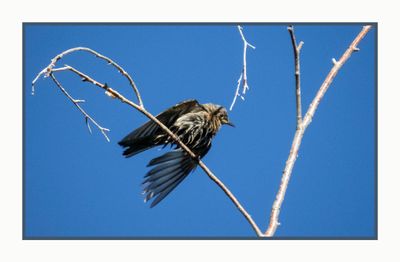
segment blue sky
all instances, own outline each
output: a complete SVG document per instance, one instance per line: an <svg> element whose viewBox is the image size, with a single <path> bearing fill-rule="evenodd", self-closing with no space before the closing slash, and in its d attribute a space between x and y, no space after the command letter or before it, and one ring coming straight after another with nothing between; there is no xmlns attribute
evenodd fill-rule
<svg viewBox="0 0 400 262"><path fill-rule="evenodd" d="M242 66L242 41L235 25L56 25L26 24L24 28L24 131L24 186L24 222L25 237L255 237L251 227L226 196L199 168L193 173L156 207L151 209L144 203L140 185L147 168L147 161L163 153L155 149L125 160L117 142L132 130L147 121L142 115L128 106L107 97L99 88L82 82L71 73L56 74L74 98L87 100L83 106L101 125L110 129L110 144L93 125L93 135L88 132L83 116L61 93L49 78L37 82L35 96L31 95L31 80L57 54L72 47L81 46L89 47L115 60L131 74L139 88L147 110L155 114L185 99L195 98L202 103L212 102L229 107ZM276 237L375 237L375 80L375 41L376 27L359 44L361 51L354 54L338 74L319 107L315 116L305 135L282 208ZM245 101L238 100L230 118L237 128L223 127L213 142L213 147L204 159L209 168L228 186L264 231L267 226L272 204L279 186L281 176L295 130L295 112L293 52L286 25L244 25L244 32L248 41L257 47L249 50L247 55L249 90ZM361 29L361 25L295 25L297 40L305 42L301 52L302 94L304 113L332 65L331 58L338 59ZM60 61L59 65L69 64L118 90L127 97L134 99L134 94L124 78L107 64L86 53L75 53Z"/></svg>

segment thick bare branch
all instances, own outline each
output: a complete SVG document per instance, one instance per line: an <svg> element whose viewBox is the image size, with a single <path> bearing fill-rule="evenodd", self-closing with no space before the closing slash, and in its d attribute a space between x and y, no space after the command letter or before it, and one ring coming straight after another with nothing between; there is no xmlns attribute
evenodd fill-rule
<svg viewBox="0 0 400 262"><path fill-rule="evenodd" d="M336 62L321 86L317 94L310 105L304 117L303 125L306 129L311 122L317 108L324 95L328 89L331 83L345 62L349 59L353 52L356 52L360 50L357 46L359 43L365 36L372 27L369 25L363 27L361 32L358 35L353 41L349 47L339 60L340 61L336 61Z"/></svg>
<svg viewBox="0 0 400 262"><path fill-rule="evenodd" d="M279 214L285 195L292 172L294 165L296 161L304 133L311 122L312 118L314 115L321 100L338 72L343 65L350 57L352 53L359 50L357 46L371 28L371 26L364 26L361 31L353 41L349 47L342 56L339 61L335 61L334 65L321 86L304 117L301 125L297 129L292 144L289 156L286 162L281 181L280 187L272 207L269 226L264 236L270 237L274 235L279 224Z"/></svg>

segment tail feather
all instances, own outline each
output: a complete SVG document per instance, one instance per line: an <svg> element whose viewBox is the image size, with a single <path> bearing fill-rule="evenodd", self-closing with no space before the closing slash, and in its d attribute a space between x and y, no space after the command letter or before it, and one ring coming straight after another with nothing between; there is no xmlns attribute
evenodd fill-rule
<svg viewBox="0 0 400 262"><path fill-rule="evenodd" d="M172 168L169 168L160 172L153 176L157 176L157 178L149 177L147 182L145 183L149 183L146 188L147 191L151 190L155 193L156 193L163 190L165 186L168 186L171 182L175 181L178 176L183 173L185 173L183 171L187 169L189 165L189 164L184 165L186 166L179 166L173 167L173 170L169 170Z"/></svg>
<svg viewBox="0 0 400 262"><path fill-rule="evenodd" d="M171 151L159 157L152 159L147 166L152 166L156 165L177 159L181 158L181 155L176 153L174 152L176 151Z"/></svg>
<svg viewBox="0 0 400 262"><path fill-rule="evenodd" d="M178 185L182 182L187 175L182 175L181 177L172 184L167 187L169 188L167 188L158 194L157 198L154 200L150 206L151 208L158 204L161 200L162 200ZM193 168L186 168L188 169L184 172L187 172L188 175L190 172Z"/></svg>
<svg viewBox="0 0 400 262"><path fill-rule="evenodd" d="M143 182L144 185L147 182L154 181L169 173L175 172L175 171L180 169L181 167L180 163L176 163L175 165L171 165L167 163L166 164L160 165L157 166L150 170L145 176L146 179Z"/></svg>
<svg viewBox="0 0 400 262"><path fill-rule="evenodd" d="M146 174L146 178L143 182L144 186L145 184L144 193L146 194L145 201L146 202L154 197L156 197L150 206L153 207L166 197L178 184L182 182L187 175L196 167L196 162L181 149L176 150L172 151L150 161L149 165L152 166L157 165Z"/></svg>

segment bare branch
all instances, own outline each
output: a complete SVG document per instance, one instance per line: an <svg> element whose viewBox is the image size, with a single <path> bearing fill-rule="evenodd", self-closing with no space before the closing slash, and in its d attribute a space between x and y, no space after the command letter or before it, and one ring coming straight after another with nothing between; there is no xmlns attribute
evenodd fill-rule
<svg viewBox="0 0 400 262"><path fill-rule="evenodd" d="M244 101L244 96L249 88L247 78L247 48L248 46L254 49L256 47L247 42L242 31L244 29L240 26L238 26L238 29L244 44L243 53L243 66L242 71L239 78L234 98L230 107L230 111L232 111L234 105L235 105L237 97L240 96ZM242 94L239 93L240 87L241 85L242 87Z"/></svg>
<svg viewBox="0 0 400 262"><path fill-rule="evenodd" d="M239 78L237 82L237 85L234 98L230 107L230 111L232 111L233 107L236 102L237 97L240 96L241 96L240 93L240 87L243 75L243 73L241 73Z"/></svg>
<svg viewBox="0 0 400 262"><path fill-rule="evenodd" d="M225 186L223 182L217 178L201 160L199 160L199 165L204 171L212 181L213 181L219 186L235 205L243 215L250 224L256 233L258 237L263 237L264 235L250 215L240 203L238 200L229 189Z"/></svg>
<svg viewBox="0 0 400 262"><path fill-rule="evenodd" d="M320 88L317 94L312 102L309 107L309 108L304 117L304 128L307 128L311 122L317 108L324 95L328 89L331 83L345 62L349 59L353 52L361 50L357 46L359 43L365 36L371 28L369 24L368 26L363 26L362 31L358 35L353 41L350 46L338 61L336 62L326 78Z"/></svg>
<svg viewBox="0 0 400 262"><path fill-rule="evenodd" d="M302 42L301 40L297 47L298 52L300 52L302 47L304 44L303 40Z"/></svg>
<svg viewBox="0 0 400 262"><path fill-rule="evenodd" d="M144 106L141 97L140 93L135 83L130 75L119 65L115 62L109 58L89 48L83 47L75 47L77 48L72 48L65 51L59 54L51 60L51 62L48 66L38 73L38 74L32 82L32 93L33 95L35 91L34 88L35 84L40 77L41 75L48 76L51 72L55 72L53 68L54 68L57 62L58 61L66 55L77 51L83 51L88 52L94 55L98 58L105 60L110 65L114 66L123 76L127 78L136 95L137 98L140 106L142 107Z"/></svg>
<svg viewBox="0 0 400 262"><path fill-rule="evenodd" d="M80 103L76 101L83 101L81 100L76 100L73 98L71 96L65 89L61 84L55 77L53 73L51 72L49 75L52 79L54 82L59 88L68 98L81 112L85 117L85 120L87 124L88 128L91 134L91 129L89 124L88 121L89 120L100 130L108 142L110 142L110 140L105 132L109 132L110 130L99 125L90 115L86 113L78 103Z"/></svg>
<svg viewBox="0 0 400 262"><path fill-rule="evenodd" d="M184 150L194 159L198 162L198 164L204 171L208 177L220 187L223 191L239 210L250 224L258 236L263 236L263 234L251 216L244 208L230 190L225 186L223 182L216 177L211 171L178 137L161 122L153 115L150 113L143 107L129 100L122 95L118 92L110 87L106 84L103 84L95 80L89 76L74 68L68 65L61 68L49 69L58 72L69 70L78 75L84 82L88 82L105 90L107 95L120 100L120 101L129 105L133 107L159 126L165 132ZM104 132L109 130L101 127L76 103L74 103L83 114L85 115L89 130L91 131L87 119L91 120L102 132L106 136ZM55 78L51 70L49 74L57 85L70 100L74 102L74 100L65 90L61 85Z"/></svg>
<svg viewBox="0 0 400 262"><path fill-rule="evenodd" d="M92 134L92 130L91 129L90 124L87 117L85 117L85 121L87 125L87 127L90 133Z"/></svg>
<svg viewBox="0 0 400 262"><path fill-rule="evenodd" d="M290 35L293 48L294 55L295 69L295 77L296 87L295 89L296 95L297 127L301 126L302 120L302 114L301 95L301 88L300 83L301 85L300 70L300 51L304 43L305 42L300 42L299 46L297 44L293 26L292 25L287 28L289 29L288 30Z"/></svg>
<svg viewBox="0 0 400 262"><path fill-rule="evenodd" d="M364 26L361 31L353 41L349 47L342 56L339 61L336 62L327 76L316 95L304 117L299 129L297 128L292 144L289 156L286 162L281 181L280 187L272 207L269 226L264 236L270 237L274 235L276 230L279 225L279 215L294 165L297 158L302 139L305 131L311 122L319 104L342 65L348 60L354 51L358 50L357 46L371 28L371 26Z"/></svg>

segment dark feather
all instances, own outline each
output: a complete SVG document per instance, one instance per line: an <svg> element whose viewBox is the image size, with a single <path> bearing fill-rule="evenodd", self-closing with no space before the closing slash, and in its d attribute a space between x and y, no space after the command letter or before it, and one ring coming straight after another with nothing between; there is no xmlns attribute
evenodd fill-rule
<svg viewBox="0 0 400 262"><path fill-rule="evenodd" d="M151 207L156 205L163 199L193 171L197 165L197 161L184 152L177 143L156 124L152 121L148 121L140 127L133 131L122 139L119 143L124 149L123 156L130 157L153 147L170 145L175 147L175 149L151 160L147 165L153 168L145 175L143 183L144 186L145 202L154 198ZM187 100L176 105L168 109L156 116L158 120L168 128L200 159L207 154L211 146L211 141L222 125L229 123L226 109L220 106L211 103L201 105L195 100Z"/></svg>
<svg viewBox="0 0 400 262"><path fill-rule="evenodd" d="M159 157L153 159L149 162L147 166L152 166L163 163L164 162L172 160L180 157L181 156L177 154L173 151L171 151Z"/></svg>
<svg viewBox="0 0 400 262"><path fill-rule="evenodd" d="M136 139L135 142L132 143L127 146L123 153L124 156L129 157L133 156L137 154L153 147L156 146L150 137L144 137L142 138Z"/></svg>
<svg viewBox="0 0 400 262"><path fill-rule="evenodd" d="M127 157L133 156L141 152L164 143L165 139L158 138L165 133L157 124L152 121L148 121L140 127L136 129L122 139L118 144L127 149L124 151L123 155ZM172 107L167 110L156 116L158 120L171 129L172 124L182 115L196 108L201 108L200 104L195 100L188 100L180 103Z"/></svg>
<svg viewBox="0 0 400 262"><path fill-rule="evenodd" d="M157 198L152 202L151 207L153 207L169 194L194 168L196 166L196 162L193 159L180 149L178 149L167 153L162 156L157 158L158 160L155 167L146 174L146 178L143 183L145 185L144 192L146 195L145 202L155 197Z"/></svg>

